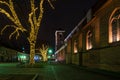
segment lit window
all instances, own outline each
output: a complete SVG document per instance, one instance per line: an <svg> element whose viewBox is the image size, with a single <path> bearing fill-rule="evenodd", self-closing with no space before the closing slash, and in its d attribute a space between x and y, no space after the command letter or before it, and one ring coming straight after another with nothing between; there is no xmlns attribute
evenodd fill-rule
<svg viewBox="0 0 120 80"><path fill-rule="evenodd" d="M75 39L74 44L74 53L77 53L78 52L77 47L77 41Z"/></svg>
<svg viewBox="0 0 120 80"><path fill-rule="evenodd" d="M109 25L110 23L109 28L109 41L110 43L120 41L120 9L115 9L112 14L110 18Z"/></svg>
<svg viewBox="0 0 120 80"><path fill-rule="evenodd" d="M93 47L92 44L92 32L90 31L87 32L86 41L86 49L88 50L92 48Z"/></svg>
<svg viewBox="0 0 120 80"><path fill-rule="evenodd" d="M112 41L115 42L117 41L117 20L114 20L112 23Z"/></svg>

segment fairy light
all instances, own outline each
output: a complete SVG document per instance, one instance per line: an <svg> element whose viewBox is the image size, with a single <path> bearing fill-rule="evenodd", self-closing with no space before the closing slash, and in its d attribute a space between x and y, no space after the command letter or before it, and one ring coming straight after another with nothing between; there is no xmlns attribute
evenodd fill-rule
<svg viewBox="0 0 120 80"><path fill-rule="evenodd" d="M40 12L37 17L36 12L38 9L38 7L35 7L34 0L30 0L31 7L31 11L28 15L29 19L28 17L28 21L30 25L31 31L29 33L29 37L27 38L30 44L30 64L34 64L35 63L34 59L35 53L35 46L37 37L38 31L40 27L43 16L44 11L43 4L45 0L41 0L39 6ZM8 19L12 21L15 25L8 25L4 26L4 27L1 32L2 35L4 31L4 30L8 28L9 27L11 27L15 29L9 36L9 40L10 38L11 40L12 36L16 35L16 38L17 40L20 35L20 31L22 32L29 31L25 29L21 23L15 11L14 7L13 0L9 0L8 2L0 0L0 4L3 4L8 7L11 13L11 14L4 9L0 8L0 13L4 14ZM50 5L52 8L53 10L54 8L50 0L47 0ZM42 54L43 53L45 53L47 49L48 48L43 48Z"/></svg>
<svg viewBox="0 0 120 80"><path fill-rule="evenodd" d="M47 56L48 46L45 46L43 43L42 48L39 49L40 52L43 58L43 61L47 61Z"/></svg>
<svg viewBox="0 0 120 80"><path fill-rule="evenodd" d="M15 28L15 32L14 30L9 36L9 38L10 40L12 36L17 33L16 38L16 40L19 36L19 31L23 31L21 32L27 31L22 25L18 17L17 18L17 14L16 14L12 0L9 0L9 3L8 3L4 1L0 1L0 4L3 4L7 6L10 10L12 14L10 16L10 12L9 14L5 9L0 8L0 13L5 14L3 15L7 15L5 16L12 21L15 25L9 25L3 26L5 27L1 30L1 34L3 34L3 32L6 28L11 27Z"/></svg>

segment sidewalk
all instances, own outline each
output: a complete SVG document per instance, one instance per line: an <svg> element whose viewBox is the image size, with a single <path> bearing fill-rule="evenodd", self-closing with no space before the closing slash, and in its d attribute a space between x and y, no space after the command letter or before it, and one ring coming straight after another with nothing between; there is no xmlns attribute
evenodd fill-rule
<svg viewBox="0 0 120 80"><path fill-rule="evenodd" d="M82 67L74 65L57 64L45 64L45 66L40 68L19 68L14 65L16 64L0 64L0 80L120 80L119 73L115 73L107 71L95 69L88 68L86 67Z"/></svg>
<svg viewBox="0 0 120 80"><path fill-rule="evenodd" d="M86 68L87 67L82 67L74 65L66 65L56 64L52 65L53 64L46 66L49 67L49 70L45 72L45 74L43 76L43 80L120 80L120 77L113 76L109 75L105 75L105 70L104 72L101 70L99 71L99 70L95 69L97 70ZM37 80L41 80L39 76ZM101 71L102 72L104 73L102 73L99 72Z"/></svg>
<svg viewBox="0 0 120 80"><path fill-rule="evenodd" d="M117 78L119 78L120 80L120 72L107 71L107 70L98 69L85 67L76 65L69 65L72 67L78 69L80 69L88 71L99 74L107 76L111 76Z"/></svg>

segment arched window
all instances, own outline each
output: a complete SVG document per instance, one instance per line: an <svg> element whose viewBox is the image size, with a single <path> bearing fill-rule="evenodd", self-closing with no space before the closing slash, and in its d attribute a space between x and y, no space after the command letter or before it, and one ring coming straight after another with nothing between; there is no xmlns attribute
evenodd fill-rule
<svg viewBox="0 0 120 80"><path fill-rule="evenodd" d="M77 53L78 52L77 45L77 40L74 40L74 53Z"/></svg>
<svg viewBox="0 0 120 80"><path fill-rule="evenodd" d="M110 15L109 26L109 41L110 43L120 41L120 8L116 8L113 12L111 16Z"/></svg>
<svg viewBox="0 0 120 80"><path fill-rule="evenodd" d="M88 50L92 48L93 47L92 42L92 32L90 31L88 31L86 37L86 49Z"/></svg>

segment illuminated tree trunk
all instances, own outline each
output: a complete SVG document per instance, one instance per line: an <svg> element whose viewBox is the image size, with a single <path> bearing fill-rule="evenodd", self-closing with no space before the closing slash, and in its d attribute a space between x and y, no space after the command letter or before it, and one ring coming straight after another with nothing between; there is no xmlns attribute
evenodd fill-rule
<svg viewBox="0 0 120 80"><path fill-rule="evenodd" d="M47 54L43 54L42 57L43 55L43 60L44 62L48 60L47 58Z"/></svg>
<svg viewBox="0 0 120 80"><path fill-rule="evenodd" d="M48 59L46 54L45 59L46 62Z"/></svg>
<svg viewBox="0 0 120 80"><path fill-rule="evenodd" d="M33 40L33 43L30 44L30 60L29 64L34 64L35 63L34 59L35 51L35 44Z"/></svg>
<svg viewBox="0 0 120 80"><path fill-rule="evenodd" d="M28 39L28 40L30 44L30 57L29 64L34 64L35 63L34 59L35 53L35 47L37 36L37 34L35 32L35 28L33 27L31 27L31 31L29 36Z"/></svg>

